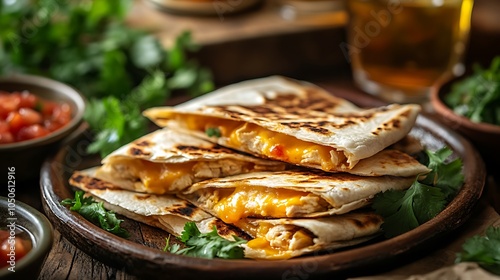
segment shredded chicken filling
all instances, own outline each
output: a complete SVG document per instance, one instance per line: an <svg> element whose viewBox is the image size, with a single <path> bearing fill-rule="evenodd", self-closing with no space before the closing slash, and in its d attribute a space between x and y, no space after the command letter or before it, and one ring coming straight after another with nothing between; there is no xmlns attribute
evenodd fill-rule
<svg viewBox="0 0 500 280"><path fill-rule="evenodd" d="M133 182L138 181L141 183L141 190L148 193L161 194L177 191L184 189L195 183L205 179L222 177L239 174L251 171L255 169L255 165L252 163L229 160L209 161L178 163L173 164L152 162L147 160L128 158L125 157L116 159L109 163L104 164L100 172L104 172L116 178L128 180Z"/></svg>
<svg viewBox="0 0 500 280"><path fill-rule="evenodd" d="M323 211L327 210L329 204L320 197L310 193L280 188L271 188L255 186L247 186L243 185L234 188L221 190L212 190L208 189L202 190L198 200L204 202L206 207L211 208L219 218L228 223L234 223L246 217L271 217L275 218L304 216L306 214Z"/></svg>
<svg viewBox="0 0 500 280"><path fill-rule="evenodd" d="M303 141L291 136L269 130L254 124L212 117L203 116L203 121L199 116L193 115L177 115L177 121L184 124L188 129L202 132L215 128L220 132L220 136L226 138L225 142L230 146L234 148L245 147L251 152L256 152L273 159L280 160L296 164L311 164L320 165L323 170L328 171L333 169L338 166L348 167L347 159L344 153L339 151L332 147L324 146L309 142Z"/></svg>
<svg viewBox="0 0 500 280"><path fill-rule="evenodd" d="M236 224L255 237L246 244L251 249L263 251L268 257L275 259L285 259L289 258L291 253L294 251L300 250L308 247L314 245L314 235L307 230L293 225L273 225L269 223L262 222L257 226L251 226L247 223Z"/></svg>

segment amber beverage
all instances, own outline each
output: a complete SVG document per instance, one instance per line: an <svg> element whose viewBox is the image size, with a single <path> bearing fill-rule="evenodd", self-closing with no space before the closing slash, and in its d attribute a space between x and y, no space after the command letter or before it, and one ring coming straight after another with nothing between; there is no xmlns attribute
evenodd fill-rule
<svg viewBox="0 0 500 280"><path fill-rule="evenodd" d="M353 76L356 84L362 89L387 101L402 103L427 101L430 90L432 86L449 78L460 75L465 71L462 62L467 44L473 0L347 0L350 19L348 27L348 43L342 46L344 53L348 55L352 64Z"/></svg>

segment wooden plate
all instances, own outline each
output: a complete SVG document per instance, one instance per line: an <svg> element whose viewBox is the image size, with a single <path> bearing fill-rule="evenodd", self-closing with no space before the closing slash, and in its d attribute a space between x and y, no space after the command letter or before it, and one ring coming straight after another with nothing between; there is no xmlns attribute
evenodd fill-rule
<svg viewBox="0 0 500 280"><path fill-rule="evenodd" d="M41 182L42 202L46 213L53 224L70 242L94 258L138 276L152 278L163 278L167 275L173 279L200 278L205 279L256 279L260 277L276 279L301 279L343 277L359 274L363 270L386 266L411 255L418 251L432 249L429 245L461 225L469 216L474 206L480 197L485 183L485 169L484 164L471 144L462 137L426 116L420 115L410 134L419 139L428 149L435 150L447 144L454 152L454 156L460 157L464 164L465 183L455 199L435 218L411 231L391 239L380 239L364 245L328 253L316 254L288 260L272 261L205 259L175 255L162 251L168 233L125 218L123 226L131 232L130 239L124 239L106 232L60 204L61 200L74 197L74 193L67 183L67 179L73 170L97 165L99 159L85 156L83 152L89 141L84 137L64 148L44 163L41 172Z"/></svg>

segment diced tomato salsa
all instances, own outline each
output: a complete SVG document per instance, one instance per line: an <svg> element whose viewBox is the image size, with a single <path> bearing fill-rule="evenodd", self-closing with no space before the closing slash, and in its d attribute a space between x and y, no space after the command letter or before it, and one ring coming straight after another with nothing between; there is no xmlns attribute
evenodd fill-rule
<svg viewBox="0 0 500 280"><path fill-rule="evenodd" d="M10 261L18 261L24 257L32 248L32 243L29 237L26 232L16 227L14 232L4 229L0 229L0 268L8 266Z"/></svg>
<svg viewBox="0 0 500 280"><path fill-rule="evenodd" d="M45 136L61 128L70 122L72 113L69 104L45 100L28 91L16 92L8 92L0 90L0 144L5 144L23 141Z"/></svg>

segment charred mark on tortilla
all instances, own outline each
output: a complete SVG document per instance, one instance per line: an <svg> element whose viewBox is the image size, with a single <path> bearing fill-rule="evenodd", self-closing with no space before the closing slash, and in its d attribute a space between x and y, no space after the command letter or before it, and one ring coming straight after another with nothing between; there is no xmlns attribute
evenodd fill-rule
<svg viewBox="0 0 500 280"><path fill-rule="evenodd" d="M121 189L108 182L95 178L85 175L76 173L70 178L70 182L75 185L82 185L87 188L90 189L95 189L99 190L108 189Z"/></svg>
<svg viewBox="0 0 500 280"><path fill-rule="evenodd" d="M149 194L141 195L140 195L137 194L133 196L138 200L145 200L149 199L152 195Z"/></svg>
<svg viewBox="0 0 500 280"><path fill-rule="evenodd" d="M129 153L132 155L138 156L143 155L147 156L151 154L150 152L146 152L141 149L133 147L129 149Z"/></svg>
<svg viewBox="0 0 500 280"><path fill-rule="evenodd" d="M175 148L179 150L187 153L196 154L206 154L207 152L214 153L232 153L232 150L216 145L211 146L207 147L192 146L186 145L177 145Z"/></svg>
<svg viewBox="0 0 500 280"><path fill-rule="evenodd" d="M148 142L150 141L144 140L136 143L135 144L136 146L145 147L153 146L152 145L152 143Z"/></svg>
<svg viewBox="0 0 500 280"><path fill-rule="evenodd" d="M171 212L180 214L184 216L191 217L195 211L196 211L197 207L190 203L185 203L187 204L176 204L170 207L167 207L166 209Z"/></svg>
<svg viewBox="0 0 500 280"><path fill-rule="evenodd" d="M75 183L80 183L84 181L85 176L80 174L76 174L71 177L72 181L77 182Z"/></svg>
<svg viewBox="0 0 500 280"><path fill-rule="evenodd" d="M275 110L266 106L254 106L250 107L244 107L258 114L262 114L265 115L269 114L272 115L277 113Z"/></svg>
<svg viewBox="0 0 500 280"><path fill-rule="evenodd" d="M380 216L376 215L365 215L367 216L358 219L356 218L349 219L356 227L361 228L369 227L373 225L379 224L382 220Z"/></svg>
<svg viewBox="0 0 500 280"><path fill-rule="evenodd" d="M211 227L215 226L217 229L218 234L222 236L227 236L230 234L234 234L237 236L246 240L248 240L252 239L251 237L238 227L231 226L218 219L214 219L212 223Z"/></svg>

